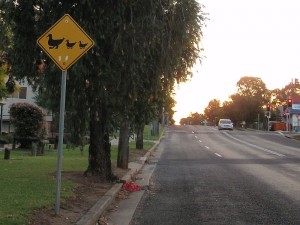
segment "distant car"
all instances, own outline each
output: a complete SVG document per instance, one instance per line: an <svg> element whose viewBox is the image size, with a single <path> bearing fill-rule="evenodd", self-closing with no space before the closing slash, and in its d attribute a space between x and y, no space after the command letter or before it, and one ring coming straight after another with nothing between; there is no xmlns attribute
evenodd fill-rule
<svg viewBox="0 0 300 225"><path fill-rule="evenodd" d="M233 130L233 124L231 120L229 119L220 119L218 123L218 129L221 130Z"/></svg>

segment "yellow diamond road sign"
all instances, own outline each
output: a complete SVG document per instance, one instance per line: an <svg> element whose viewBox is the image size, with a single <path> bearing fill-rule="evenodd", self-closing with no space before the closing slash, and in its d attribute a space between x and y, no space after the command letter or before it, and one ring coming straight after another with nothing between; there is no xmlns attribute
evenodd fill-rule
<svg viewBox="0 0 300 225"><path fill-rule="evenodd" d="M68 69L72 65L94 45L94 42L85 32L74 20L70 15L66 14L59 20L49 29L37 40L38 45L46 52L57 65L60 69L64 71Z"/></svg>

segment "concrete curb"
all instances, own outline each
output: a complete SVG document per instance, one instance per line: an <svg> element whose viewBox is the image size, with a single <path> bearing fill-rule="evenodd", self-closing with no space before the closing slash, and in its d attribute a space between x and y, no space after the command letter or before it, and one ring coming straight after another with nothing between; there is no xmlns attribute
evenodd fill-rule
<svg viewBox="0 0 300 225"><path fill-rule="evenodd" d="M296 135L293 133L288 133L280 131L276 132L283 136L287 138L293 139L293 135Z"/></svg>
<svg viewBox="0 0 300 225"><path fill-rule="evenodd" d="M123 184L119 183L117 183L108 191L107 191L105 195L99 199L96 203L76 224L77 225L95 225L100 217L107 209L112 203L114 200L116 196L121 189ZM149 157L151 153L151 152L155 150L159 144L161 139L159 139L159 141L146 153L144 157L141 157L139 162L130 162L128 166L130 170L127 174L123 176L122 180L129 181L131 181L131 178L139 172Z"/></svg>

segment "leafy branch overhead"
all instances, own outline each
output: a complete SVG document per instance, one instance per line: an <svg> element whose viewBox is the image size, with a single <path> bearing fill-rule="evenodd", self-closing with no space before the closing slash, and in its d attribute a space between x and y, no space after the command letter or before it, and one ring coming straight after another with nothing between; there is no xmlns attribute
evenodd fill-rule
<svg viewBox="0 0 300 225"><path fill-rule="evenodd" d="M88 131L90 135L89 165L85 174L95 174L108 178L112 177L110 166L110 152L109 137L114 130L119 128L123 123L125 134L130 127L136 127L137 123L144 123L154 119L158 119L163 111L172 117L174 101L172 100L174 85L178 82L186 81L191 74L190 69L201 56L202 49L197 46L202 37L202 27L207 15L202 11L203 6L194 0L147 0L143 1L127 0L112 0L53 1L19 0L17 1L6 1L3 5L6 13L5 20L11 24L11 40L13 45L9 52L9 61L12 66L12 74L19 79L27 79L39 92L39 103L56 113L58 109L60 96L60 72L36 44L36 39L65 14L70 14L74 19L95 42L94 47L68 70L66 109L69 121L68 128L74 135L74 139L79 140ZM127 149L125 144L119 153L125 156ZM150 95L154 100L149 102Z"/></svg>

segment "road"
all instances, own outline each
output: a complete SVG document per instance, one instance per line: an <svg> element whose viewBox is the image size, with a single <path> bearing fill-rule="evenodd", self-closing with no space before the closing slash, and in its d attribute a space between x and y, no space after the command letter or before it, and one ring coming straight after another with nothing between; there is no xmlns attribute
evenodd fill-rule
<svg viewBox="0 0 300 225"><path fill-rule="evenodd" d="M219 225L226 224L268 224L273 225L300 224L300 142L287 138L277 132L237 131L219 131L215 127L195 126L174 126L165 131L165 137L159 146L163 151L152 175L149 191L144 194L136 210L131 225L183 225L215 224Z"/></svg>

